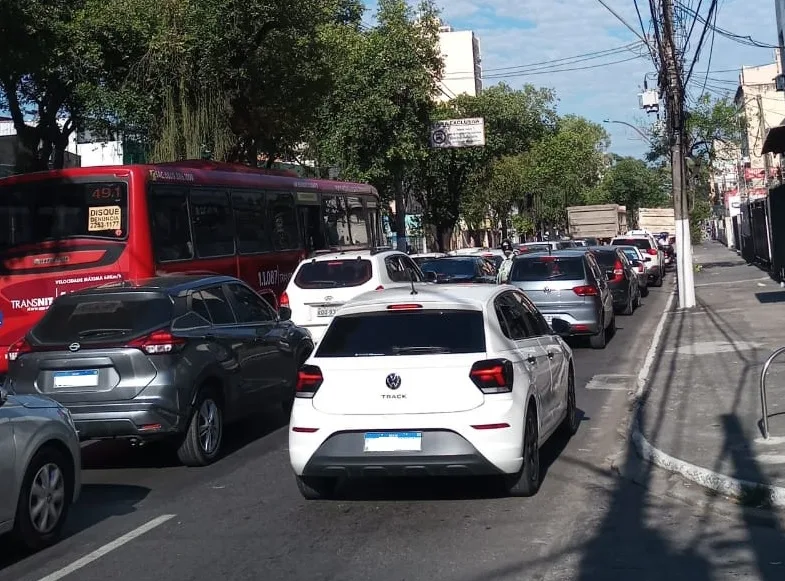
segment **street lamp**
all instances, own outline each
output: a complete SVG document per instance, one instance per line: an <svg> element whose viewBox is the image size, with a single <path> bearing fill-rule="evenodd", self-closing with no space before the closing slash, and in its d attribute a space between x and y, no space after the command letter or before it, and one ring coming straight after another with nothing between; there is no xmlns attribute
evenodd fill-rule
<svg viewBox="0 0 785 581"><path fill-rule="evenodd" d="M612 123L621 124L629 127L636 131L641 137L651 145L654 146L654 144L651 140L649 136L648 136L639 128L634 125L624 121L612 120L608 119L604 119L603 123L609 124Z"/></svg>

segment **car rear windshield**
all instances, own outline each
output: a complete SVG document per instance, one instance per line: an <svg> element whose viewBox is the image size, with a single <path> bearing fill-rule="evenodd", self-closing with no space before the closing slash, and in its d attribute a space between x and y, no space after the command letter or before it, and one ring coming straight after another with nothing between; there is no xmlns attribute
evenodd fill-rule
<svg viewBox="0 0 785 581"><path fill-rule="evenodd" d="M482 312L467 310L419 310L379 312L339 316L332 321L317 350L316 357L349 357L465 353L482 353L486 348Z"/></svg>
<svg viewBox="0 0 785 581"><path fill-rule="evenodd" d="M353 287L363 285L371 279L372 273L372 265L369 260L361 259L340 259L336 260L307 262L303 264L296 276L294 282L299 288L308 289L318 289L344 287Z"/></svg>
<svg viewBox="0 0 785 581"><path fill-rule="evenodd" d="M581 280L585 278L583 259L579 257L565 257L547 256L545 257L528 257L515 260L511 273L510 280L514 282L520 282L550 280Z"/></svg>
<svg viewBox="0 0 785 581"><path fill-rule="evenodd" d="M38 343L63 345L75 342L83 344L122 341L142 335L148 332L170 324L173 304L168 296L157 293L144 292L81 296L66 295L55 300L43 318L31 331L32 338Z"/></svg>
<svg viewBox="0 0 785 581"><path fill-rule="evenodd" d="M96 238L114 240L121 240L127 237L128 220L127 183L114 181L78 183L55 180L47 180L29 183L0 186L0 249L8 249L18 245L34 244L50 240L60 240L72 238Z"/></svg>
<svg viewBox="0 0 785 581"><path fill-rule="evenodd" d="M475 260L459 258L458 259L443 258L425 263L419 266L423 272L431 271L440 274L451 276L474 276L475 272Z"/></svg>
<svg viewBox="0 0 785 581"><path fill-rule="evenodd" d="M640 249L644 250L649 249L651 245L649 240L645 238L627 238L623 239L616 239L612 241L612 245L617 246L635 246Z"/></svg>
<svg viewBox="0 0 785 581"><path fill-rule="evenodd" d="M596 251L594 254L597 261L599 265L608 268L613 268L618 257L617 253L613 251Z"/></svg>

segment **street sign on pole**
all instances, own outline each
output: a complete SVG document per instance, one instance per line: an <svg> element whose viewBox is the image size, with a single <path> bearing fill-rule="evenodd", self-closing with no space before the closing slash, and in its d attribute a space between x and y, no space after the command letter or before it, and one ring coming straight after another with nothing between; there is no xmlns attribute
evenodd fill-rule
<svg viewBox="0 0 785 581"><path fill-rule="evenodd" d="M484 118L467 118L465 119L457 119L438 121L431 125L430 147L435 148L459 148L485 145Z"/></svg>

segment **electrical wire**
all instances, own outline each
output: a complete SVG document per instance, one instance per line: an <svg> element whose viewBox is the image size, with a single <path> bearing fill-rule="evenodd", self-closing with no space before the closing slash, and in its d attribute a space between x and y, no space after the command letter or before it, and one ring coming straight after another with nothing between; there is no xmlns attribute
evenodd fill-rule
<svg viewBox="0 0 785 581"><path fill-rule="evenodd" d="M482 78L486 79L509 78L534 75L547 74L595 69L636 60L642 58L642 55L636 55L631 57L614 61L581 67L546 70L508 74L503 74L493 75Z"/></svg>
<svg viewBox="0 0 785 581"><path fill-rule="evenodd" d="M544 65L551 65L564 66L608 56L612 56L626 52L643 45L642 41L637 41L632 43L608 49L575 55L573 56L519 65L483 69L483 73L507 71L516 72L516 69L521 69L540 68ZM456 75L461 74L466 75L473 74L473 71L452 71L449 75Z"/></svg>
<svg viewBox="0 0 785 581"><path fill-rule="evenodd" d="M711 0L708 13L708 19L703 21L704 26L699 39L692 62L689 68L688 72L683 81L685 85L689 82L695 65L699 60L702 47L707 34L710 28L710 22L718 5L718 0ZM698 14L694 12L697 20Z"/></svg>
<svg viewBox="0 0 785 581"><path fill-rule="evenodd" d="M712 30L712 34L709 52L708 59L706 76L705 76L702 89L701 90L700 96L705 92L706 84L708 80L708 72L711 67L711 63L713 54L714 44L716 36L716 30ZM719 10L715 8L714 15L714 26L716 26L717 19Z"/></svg>
<svg viewBox="0 0 785 581"><path fill-rule="evenodd" d="M707 22L707 19L687 8L678 1L675 3L695 16L702 23L707 25L717 33L738 43L759 48L776 49L780 48L779 46L770 44L763 43L754 39L750 36L739 35L711 24Z"/></svg>

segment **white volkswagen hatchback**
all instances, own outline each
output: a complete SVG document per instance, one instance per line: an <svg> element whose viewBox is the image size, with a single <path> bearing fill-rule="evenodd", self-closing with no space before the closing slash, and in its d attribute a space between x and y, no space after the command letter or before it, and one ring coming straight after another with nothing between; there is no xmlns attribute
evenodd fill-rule
<svg viewBox="0 0 785 581"><path fill-rule="evenodd" d="M572 350L552 330L526 296L513 286L448 284L389 289L360 295L339 310L315 352L300 370L289 432L290 459L301 494L308 499L331 497L340 478L372 476L443 475L497 475L503 479L511 495L532 496L540 486L539 448L558 429L571 436L578 429Z"/></svg>

